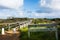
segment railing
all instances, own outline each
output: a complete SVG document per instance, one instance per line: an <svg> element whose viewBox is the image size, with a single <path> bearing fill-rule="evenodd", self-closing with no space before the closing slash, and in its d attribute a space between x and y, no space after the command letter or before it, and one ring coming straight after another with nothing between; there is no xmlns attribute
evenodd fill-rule
<svg viewBox="0 0 60 40"><path fill-rule="evenodd" d="M58 40L58 35L57 28L57 24L53 23L51 24L36 24L28 25L28 36L30 39L30 32L36 32L47 31L55 31L56 40ZM40 27L39 28L39 26L40 26Z"/></svg>

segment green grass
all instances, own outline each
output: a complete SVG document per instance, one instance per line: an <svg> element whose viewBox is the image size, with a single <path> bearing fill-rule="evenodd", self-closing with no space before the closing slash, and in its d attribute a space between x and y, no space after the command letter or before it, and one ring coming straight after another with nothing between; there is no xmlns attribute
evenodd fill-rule
<svg viewBox="0 0 60 40"><path fill-rule="evenodd" d="M19 29L23 32L27 32L28 31L28 27L24 27Z"/></svg>
<svg viewBox="0 0 60 40"><path fill-rule="evenodd" d="M34 40L55 40L55 36L54 35L53 36L54 32L49 33L51 32L37 32L33 33L35 32L31 33L31 38L29 39Z"/></svg>
<svg viewBox="0 0 60 40"><path fill-rule="evenodd" d="M32 37L28 38L28 29L29 28L25 27L20 29L21 33L21 40L55 40L55 33L53 32L31 32L31 36Z"/></svg>
<svg viewBox="0 0 60 40"><path fill-rule="evenodd" d="M28 38L28 33L26 32L21 32L21 40L55 40L55 36L54 32L31 32L31 36L32 37Z"/></svg>

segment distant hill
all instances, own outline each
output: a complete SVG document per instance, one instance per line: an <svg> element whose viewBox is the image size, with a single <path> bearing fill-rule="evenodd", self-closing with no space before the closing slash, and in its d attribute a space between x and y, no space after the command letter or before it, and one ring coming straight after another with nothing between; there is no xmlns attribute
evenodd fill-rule
<svg viewBox="0 0 60 40"><path fill-rule="evenodd" d="M0 19L0 23L10 23L20 21L26 21L30 19L28 18L10 18L6 19Z"/></svg>

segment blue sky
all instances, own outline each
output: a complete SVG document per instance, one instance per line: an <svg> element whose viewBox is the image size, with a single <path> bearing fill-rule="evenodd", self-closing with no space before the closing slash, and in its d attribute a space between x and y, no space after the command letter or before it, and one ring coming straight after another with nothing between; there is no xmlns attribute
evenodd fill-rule
<svg viewBox="0 0 60 40"><path fill-rule="evenodd" d="M33 10L31 11L38 9L38 4L39 0L25 0L24 3L24 9L29 10Z"/></svg>
<svg viewBox="0 0 60 40"><path fill-rule="evenodd" d="M60 18L60 0L0 0L0 18L14 17L21 17L24 18L22 17L35 18Z"/></svg>
<svg viewBox="0 0 60 40"><path fill-rule="evenodd" d="M28 17L39 18L60 18L59 15L60 17L60 0L25 0L24 3L24 7L26 14L30 14L28 16ZM29 13L29 12L30 12L31 13Z"/></svg>

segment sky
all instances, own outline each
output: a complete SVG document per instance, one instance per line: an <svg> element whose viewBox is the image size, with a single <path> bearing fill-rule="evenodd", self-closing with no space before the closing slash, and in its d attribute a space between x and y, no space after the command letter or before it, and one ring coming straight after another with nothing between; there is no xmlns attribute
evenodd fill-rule
<svg viewBox="0 0 60 40"><path fill-rule="evenodd" d="M60 18L60 0L0 0L0 18L4 18L13 17L17 17L24 18L22 17L35 18Z"/></svg>

